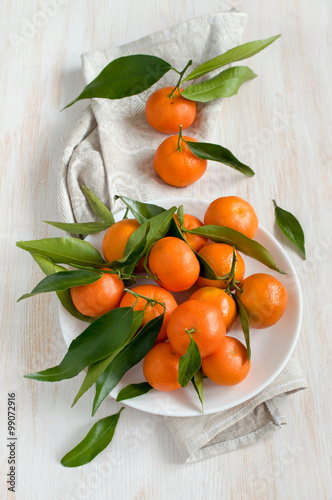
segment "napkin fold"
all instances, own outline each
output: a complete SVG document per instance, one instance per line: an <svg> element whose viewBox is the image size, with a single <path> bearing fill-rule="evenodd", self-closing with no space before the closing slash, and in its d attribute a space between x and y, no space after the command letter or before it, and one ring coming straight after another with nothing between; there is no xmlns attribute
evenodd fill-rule
<svg viewBox="0 0 332 500"><path fill-rule="evenodd" d="M158 198L175 197L201 198L200 181L182 190L167 185L157 176L152 167L154 151L166 136L152 129L146 121L144 110L147 98L155 88L174 84L177 76L169 72L155 85L140 95L118 100L92 99L91 104L85 109L68 135L58 171L58 202L62 219L66 222L84 222L94 220L94 215L81 190L83 183L115 212L123 207L121 200L114 201L115 194L128 196L142 201L150 201ZM216 414L196 417L164 417L185 462L192 462L249 445L272 431L280 428L287 423L279 408L276 397L306 388L306 382L296 361L293 357L272 384L250 400L236 407ZM239 44L247 19L247 14L235 12L215 14L180 24L119 47L82 55L85 84L94 79L107 64L118 57L134 54L144 54L155 55L164 59L180 71L191 58L194 62L194 67ZM190 135L201 141L211 141L215 122L219 118L222 103L221 99L202 105L198 102L195 122L190 128ZM217 189L208 168L203 180L209 184L216 197L222 194Z"/></svg>

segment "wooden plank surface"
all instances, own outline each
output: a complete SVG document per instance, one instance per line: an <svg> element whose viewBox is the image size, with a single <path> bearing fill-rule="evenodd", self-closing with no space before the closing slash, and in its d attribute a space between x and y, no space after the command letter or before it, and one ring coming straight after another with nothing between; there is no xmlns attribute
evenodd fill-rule
<svg viewBox="0 0 332 500"><path fill-rule="evenodd" d="M0 358L1 362L0 498L15 498L7 489L6 406L7 392L16 391L17 407L17 451L18 469L16 498L23 500L138 499L142 500L185 499L332 499L331 478L331 339L329 323L331 268L331 76L331 2L323 0L316 6L302 0L268 2L173 0L167 2L123 0L119 2L78 0L15 0L2 5L0 45L2 57L1 88L1 230L2 282L0 290L1 326ZM280 402L289 422L286 427L252 446L196 464L184 464L162 418L128 408L123 412L111 453L101 456L86 467L71 470L60 466L60 458L85 435L89 427L92 395L87 394L72 410L70 406L77 387L77 380L51 384L23 380L24 373L57 363L65 351L57 317L57 305L55 297L36 297L16 305L17 298L30 289L42 277L31 258L15 246L16 240L40 238L60 234L40 221L57 219L56 180L57 164L65 137L86 103L79 103L67 113L59 113L59 109L81 90L80 53L119 45L182 21L232 7L248 13L249 18L243 41L283 33L278 46L255 57L249 65L260 75L254 83L224 104L216 138L254 168L257 175L249 181L230 171L214 166L216 184L223 186L222 194L236 194L253 203L263 226L270 230L282 243L295 266L302 286L304 310L301 335L295 351L308 381L308 390ZM272 202L273 197L283 207L298 215L305 230L308 257L305 263L275 226ZM100 410L100 417L116 412L120 405L109 399ZM201 198L210 199L214 192L210 185L202 183Z"/></svg>

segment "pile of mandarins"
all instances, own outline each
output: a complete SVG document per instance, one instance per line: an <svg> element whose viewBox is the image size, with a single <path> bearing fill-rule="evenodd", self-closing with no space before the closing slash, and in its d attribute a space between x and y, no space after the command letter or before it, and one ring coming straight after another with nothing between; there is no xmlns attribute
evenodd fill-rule
<svg viewBox="0 0 332 500"><path fill-rule="evenodd" d="M143 325L165 311L163 324L155 344L143 360L143 371L147 382L153 387L161 391L170 391L180 388L178 380L179 358L185 354L190 341L189 333L198 346L202 360L202 370L209 379L220 385L234 385L243 381L248 374L251 366L245 346L237 339L228 335L237 317L237 308L233 295L237 296L247 311L250 327L260 329L267 328L277 323L285 311L287 303L287 293L282 283L271 275L260 273L245 277L245 262L237 251L233 285L229 287L229 279L209 280L199 276L200 266L194 250L206 260L218 277L225 277L230 273L233 261L233 247L224 243L214 243L199 235L185 233L187 242L172 236L163 237L153 245L148 257L147 264L156 284L135 285L131 290L139 295L138 301L131 293L125 291L124 282L115 274L104 274L101 279L91 284L71 288L72 300L77 309L84 315L98 317L115 308L132 306L135 302L134 311L145 310ZM253 206L235 195L216 199L208 207L204 216L204 224L229 227L253 238L259 224ZM110 227L105 233L102 250L105 258L109 263L123 257L126 245L131 235L140 226L136 219L123 219ZM183 226L188 230L204 225L201 221L192 215L184 213ZM171 292L181 292L190 289L194 290L189 299L179 305ZM148 305L144 297L153 299ZM178 224L177 215L173 216Z"/></svg>

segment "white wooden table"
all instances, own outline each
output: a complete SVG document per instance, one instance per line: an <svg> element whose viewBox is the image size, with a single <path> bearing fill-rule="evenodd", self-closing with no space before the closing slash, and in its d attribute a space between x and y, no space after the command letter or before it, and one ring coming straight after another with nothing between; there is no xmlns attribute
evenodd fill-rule
<svg viewBox="0 0 332 500"><path fill-rule="evenodd" d="M329 328L331 272L331 107L331 1L321 0L317 7L305 0L295 0L291 2L190 0L158 2L152 0L92 1L84 0L13 0L3 3L1 17L1 232L2 277L1 282L1 381L0 498L16 498L7 488L8 459L7 436L7 393L16 391L17 413L17 498L21 500L142 499L148 500L179 499L331 499L331 337ZM60 458L85 435L91 425L90 409L93 395L88 393L72 410L70 405L77 388L77 379L55 384L40 383L23 379L23 374L58 363L66 350L58 326L56 297L42 295L16 305L16 299L41 279L41 274L29 255L15 247L15 241L53 236L59 233L40 221L57 219L56 182L57 161L63 146L63 138L87 103L80 103L63 114L58 110L81 90L80 53L119 45L185 20L222 10L229 10L232 6L250 15L243 41L247 41L282 33L278 46L255 57L249 64L261 76L236 96L224 103L217 138L255 168L257 175L249 181L222 168L216 181L224 183L224 194L236 194L252 202L262 224L280 240L295 265L303 291L304 310L302 331L295 351L308 381L308 389L280 403L289 420L286 427L252 446L196 464L185 465L162 419L128 408L123 414L109 452L82 468L68 469L60 465ZM305 263L275 226L272 198L299 217L305 230L308 259ZM100 410L100 417L115 413L120 405L109 398ZM203 186L201 197L208 197L208 187Z"/></svg>

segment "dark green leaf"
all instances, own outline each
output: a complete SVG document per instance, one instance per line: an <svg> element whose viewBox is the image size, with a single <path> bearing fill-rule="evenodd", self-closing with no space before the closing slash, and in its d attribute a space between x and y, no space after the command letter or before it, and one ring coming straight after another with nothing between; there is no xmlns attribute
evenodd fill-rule
<svg viewBox="0 0 332 500"><path fill-rule="evenodd" d="M162 59L155 56L138 54L121 57L114 60L106 66L96 78L86 86L80 95L66 106L65 109L79 100L89 98L96 98L119 99L130 96L139 94L151 87L155 83L166 73L173 67Z"/></svg>
<svg viewBox="0 0 332 500"><path fill-rule="evenodd" d="M268 46L282 35L278 35L266 39L258 40L246 43L233 48L222 54L202 64L192 71L182 82L198 78L213 70L214 70L231 63L249 58L253 56Z"/></svg>
<svg viewBox="0 0 332 500"><path fill-rule="evenodd" d="M98 233L107 229L110 227L110 223L101 222L97 222L75 223L65 223L49 221L43 221L50 225L65 231L71 234L93 234Z"/></svg>
<svg viewBox="0 0 332 500"><path fill-rule="evenodd" d="M133 316L133 312L132 308L117 308L102 316L97 319L89 326L75 339L71 343L65 356L59 365L40 372L25 375L26 378L30 378L42 381L53 382L74 377L88 366L109 356L119 348L125 341L131 328Z"/></svg>
<svg viewBox="0 0 332 500"><path fill-rule="evenodd" d="M241 323L245 339L247 349L248 357L248 364L252 356L251 355L250 336L250 329L248 316L247 312L240 299L238 299L236 295L232 295L235 300L237 307L237 309Z"/></svg>
<svg viewBox="0 0 332 500"><path fill-rule="evenodd" d="M304 259L306 259L305 244L305 239L303 230L299 222L293 214L283 209L276 204L275 200L273 200L275 207L275 213L277 224L288 239L293 242L300 252Z"/></svg>
<svg viewBox="0 0 332 500"><path fill-rule="evenodd" d="M55 263L74 264L91 266L103 263L104 261L99 252L89 243L80 239L69 237L64 237L62 238L47 238L39 240L23 241L18 241L16 244L18 247L35 254L39 254L49 258Z"/></svg>
<svg viewBox="0 0 332 500"><path fill-rule="evenodd" d="M122 389L119 393L116 399L116 401L122 401L128 399L134 398L147 393L148 392L153 388L148 382L141 382L143 383L131 384L130 384Z"/></svg>
<svg viewBox="0 0 332 500"><path fill-rule="evenodd" d="M82 190L93 211L98 218L105 223L108 223L109 226L113 225L115 221L113 215L109 209L95 194L84 185L82 185Z"/></svg>
<svg viewBox="0 0 332 500"><path fill-rule="evenodd" d="M182 387L186 387L196 372L200 369L201 365L201 357L199 349L196 343L193 339L189 332L187 330L190 340L190 342L186 352L183 356L181 356L179 361L178 382Z"/></svg>
<svg viewBox="0 0 332 500"><path fill-rule="evenodd" d="M226 243L234 247L239 251L260 262L272 269L277 271L282 274L286 274L285 272L278 268L271 254L260 244L256 241L251 239L239 232L233 229L221 226L205 225L187 232L201 235L210 239L215 242Z"/></svg>
<svg viewBox="0 0 332 500"><path fill-rule="evenodd" d="M204 413L203 408L203 378L204 380L202 369L200 368L194 375L192 379L191 378L192 383L201 403L202 409L202 413Z"/></svg>
<svg viewBox="0 0 332 500"><path fill-rule="evenodd" d="M102 276L103 272L83 270L71 271L63 270L65 271L59 271L46 277L38 283L31 293L25 294L17 300L19 301L41 293L46 293L56 291L64 291L76 286L84 285L96 282Z"/></svg>
<svg viewBox="0 0 332 500"><path fill-rule="evenodd" d="M247 177L251 177L255 174L253 170L248 166L242 163L227 149L219 145L207 143L186 141L186 143L192 153L196 156L201 159L215 161L225 164L247 176Z"/></svg>
<svg viewBox="0 0 332 500"><path fill-rule="evenodd" d="M72 301L71 297L70 290L65 290L63 291L56 292L59 299L63 307L73 316L78 319L82 321L88 322L92 322L94 320L82 314L77 310ZM54 263L48 258L41 255L36 254L32 253L31 255L40 267L45 274L48 275L58 272L66 271L67 269Z"/></svg>
<svg viewBox="0 0 332 500"><path fill-rule="evenodd" d="M165 211L165 209L156 205L142 202L135 200L129 198L124 196L117 196L117 195L113 198L117 199L121 199L129 209L132 214L137 220L141 224L142 224L151 218Z"/></svg>
<svg viewBox="0 0 332 500"><path fill-rule="evenodd" d="M142 255L146 253L146 252L155 242L164 237L167 233L173 219L173 216L176 210L176 207L172 207L171 209L165 210L161 213L157 215L152 217L147 221L140 226L136 230L129 239L125 249L125 254L131 251L137 240L145 231L148 224L149 224L149 230L147 234L146 248Z"/></svg>
<svg viewBox="0 0 332 500"><path fill-rule="evenodd" d="M225 70L216 76L201 83L190 85L182 92L183 97L187 98L187 99L199 102L209 102L218 98L224 97L229 97L236 94L243 83L256 77L257 76L251 69L246 66L236 66Z"/></svg>
<svg viewBox="0 0 332 500"><path fill-rule="evenodd" d="M128 345L127 344L108 366L106 369L96 382L96 392L93 404L93 409L92 414L94 415L102 402L114 388L128 370L142 360L149 350L153 347L163 322L164 315L160 315L147 323Z"/></svg>
<svg viewBox="0 0 332 500"><path fill-rule="evenodd" d="M76 467L81 466L90 462L109 445L112 440L121 411L125 408L121 408L118 413L102 419L95 423L84 439L75 447L64 456L61 461L61 464L66 467Z"/></svg>
<svg viewBox="0 0 332 500"><path fill-rule="evenodd" d="M99 377L105 370L110 363L121 350L124 346L128 344L134 336L140 327L141 327L144 315L144 310L140 311L134 311L132 325L127 338L122 345L109 356L102 360L97 362L90 365L83 382L78 392L73 401L72 405L73 407L80 398L96 381Z"/></svg>

